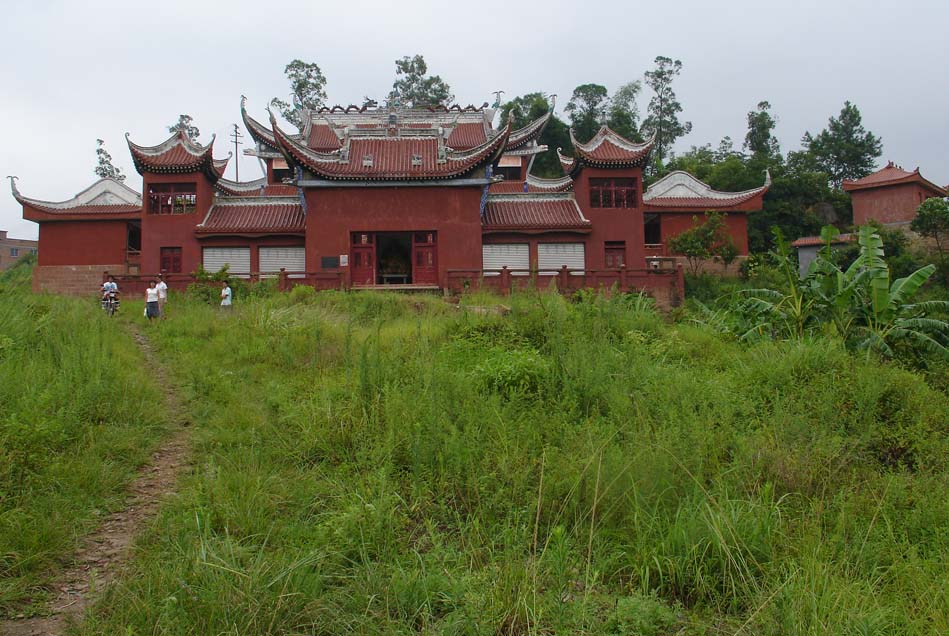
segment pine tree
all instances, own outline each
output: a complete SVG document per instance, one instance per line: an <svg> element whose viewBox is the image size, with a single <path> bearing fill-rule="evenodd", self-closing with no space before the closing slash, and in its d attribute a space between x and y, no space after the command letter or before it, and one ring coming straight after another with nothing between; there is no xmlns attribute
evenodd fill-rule
<svg viewBox="0 0 949 636"><path fill-rule="evenodd" d="M286 66L284 71L291 85L291 104L275 97L271 100L270 105L277 110L289 122L302 131L304 123L301 110L316 110L324 106L327 95L325 91L326 79L320 68L317 64L304 62L296 58Z"/></svg>
<svg viewBox="0 0 949 636"><path fill-rule="evenodd" d="M807 131L802 140L802 144L807 152L812 156L817 166L830 177L831 184L839 188L843 180L861 178L870 174L875 169L876 161L882 154L882 140L865 129L862 124L862 118L857 106L847 101L842 109L838 118L830 117L827 128L814 137Z"/></svg>
<svg viewBox="0 0 949 636"><path fill-rule="evenodd" d="M96 151L97 159L97 164L94 170L95 174L102 178L111 178L123 183L126 177L119 168L115 167L112 162L112 158L109 152L105 149L103 139L96 139L97 145Z"/></svg>
<svg viewBox="0 0 949 636"><path fill-rule="evenodd" d="M672 88L672 81L680 74L682 66L681 61L658 55L655 59L656 69L645 72L645 82L655 93L648 106L648 115L643 123L643 133L656 136L656 143L653 155L659 163L664 160L675 140L689 133L692 128L691 122L679 122L678 114L683 110Z"/></svg>

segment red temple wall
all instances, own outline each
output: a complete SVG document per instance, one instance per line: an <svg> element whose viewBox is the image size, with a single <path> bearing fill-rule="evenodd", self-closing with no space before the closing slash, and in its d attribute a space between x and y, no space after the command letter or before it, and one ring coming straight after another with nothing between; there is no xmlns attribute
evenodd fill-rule
<svg viewBox="0 0 949 636"><path fill-rule="evenodd" d="M165 247L180 247L182 251L182 272L191 272L202 262L201 247L194 234L195 227L203 221L213 201L214 189L202 172L176 175L165 175L145 174L143 186L142 243L141 272L147 274L160 272L160 248ZM149 214L149 186L154 184L177 183L187 183L195 182L197 186L197 198L195 211L187 214Z"/></svg>
<svg viewBox="0 0 949 636"><path fill-rule="evenodd" d="M78 265L76 266L126 263L127 231L127 220L103 221L82 221L63 221L39 223L39 241L38 266Z"/></svg>
<svg viewBox="0 0 949 636"><path fill-rule="evenodd" d="M602 169L585 167L581 171L575 183L574 189L577 202L584 216L592 222L592 231L587 238L586 263L588 269L601 269L605 267L605 242L626 241L626 267L635 268L645 268L642 190L642 169ZM637 208L594 209L590 207L590 193L589 182L590 178L636 178L639 190L637 196L638 202Z"/></svg>
<svg viewBox="0 0 949 636"><path fill-rule="evenodd" d="M664 212L659 214L661 238L665 255L673 255L668 246L670 239L695 226L704 223L706 219L704 212ZM747 213L730 213L724 218L726 227L740 255L748 255Z"/></svg>
<svg viewBox="0 0 949 636"><path fill-rule="evenodd" d="M913 219L920 204L928 198L934 196L931 192L914 183L910 183L855 191L851 192L854 222L855 225L863 225L872 219L884 224L893 223L908 223Z"/></svg>
<svg viewBox="0 0 949 636"><path fill-rule="evenodd" d="M320 271L321 257L350 255L351 232L397 232L434 230L437 234L437 259L438 281L441 286L446 285L448 269L480 268L482 263L480 208L482 187L434 187L322 188L306 190L307 214L306 247L308 271ZM346 276L349 282L349 267L340 267Z"/></svg>

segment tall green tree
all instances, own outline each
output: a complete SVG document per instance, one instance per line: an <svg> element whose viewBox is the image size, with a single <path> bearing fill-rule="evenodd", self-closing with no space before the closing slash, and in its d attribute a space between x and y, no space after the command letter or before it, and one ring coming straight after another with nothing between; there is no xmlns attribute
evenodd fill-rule
<svg viewBox="0 0 949 636"><path fill-rule="evenodd" d="M449 85L438 75L428 76L428 67L422 55L416 55L412 57L407 56L395 61L396 67L396 78L389 96L390 101L397 100L403 106L412 108L430 106L449 106L454 99Z"/></svg>
<svg viewBox="0 0 949 636"><path fill-rule="evenodd" d="M777 121L771 113L771 104L767 101L760 101L756 110L748 112L747 116L748 130L745 137L744 149L755 155L769 157L777 156L780 151L777 139L772 135Z"/></svg>
<svg viewBox="0 0 949 636"><path fill-rule="evenodd" d="M807 131L802 140L802 146L810 153L821 170L829 175L832 184L838 188L844 179L857 179L868 175L875 169L876 161L882 154L882 140L864 128L858 107L847 100L837 118L831 117L826 128L814 137Z"/></svg>
<svg viewBox="0 0 949 636"><path fill-rule="evenodd" d="M565 108L565 112L569 115L574 134L579 141L586 142L592 138L605 120L609 106L607 87L597 84L590 83L577 86L574 90L570 100Z"/></svg>
<svg viewBox="0 0 949 636"><path fill-rule="evenodd" d="M124 182L126 177L119 168L115 167L112 162L112 158L109 152L105 149L103 139L96 139L97 145L96 152L97 164L94 170L95 174L102 178L112 178L120 182Z"/></svg>
<svg viewBox="0 0 949 636"><path fill-rule="evenodd" d="M643 122L643 134L656 135L656 144L652 155L660 163L664 160L676 140L690 132L692 128L691 122L681 122L679 118L682 108L672 87L673 80L680 74L682 66L681 61L658 55L655 59L655 69L645 72L645 83L655 92L647 108L648 115Z"/></svg>
<svg viewBox="0 0 949 636"><path fill-rule="evenodd" d="M199 129L193 125L193 118L187 114L181 114L178 121L168 127L168 132L175 133L179 131L184 131L189 139L193 141L196 141L200 134Z"/></svg>
<svg viewBox="0 0 949 636"><path fill-rule="evenodd" d="M563 172L555 152L555 148L561 148L568 154L572 154L572 145L570 141L567 125L554 114L548 122L538 141L539 145L546 145L549 150L536 156L531 168L531 172L534 176L553 178L562 176ZM501 122L505 122L510 112L513 116L513 128L520 128L544 115L550 108L549 97L542 93L536 92L517 97L501 105Z"/></svg>
<svg viewBox="0 0 949 636"><path fill-rule="evenodd" d="M633 81L620 86L613 94L609 102L606 124L614 131L626 138L635 141L642 141L641 135L639 131L639 114L637 102L642 86L641 82Z"/></svg>
<svg viewBox="0 0 949 636"><path fill-rule="evenodd" d="M295 59L285 67L284 72L290 83L291 92L290 94L291 102L287 102L276 97L271 100L270 105L279 111L286 120L301 130L305 124L302 113L303 109L314 110L324 106L327 95L325 90L326 78L317 64Z"/></svg>

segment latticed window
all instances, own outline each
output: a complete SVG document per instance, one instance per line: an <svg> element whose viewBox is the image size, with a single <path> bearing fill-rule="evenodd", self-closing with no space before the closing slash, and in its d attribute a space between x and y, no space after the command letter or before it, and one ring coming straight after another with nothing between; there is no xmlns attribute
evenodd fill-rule
<svg viewBox="0 0 949 636"><path fill-rule="evenodd" d="M638 206L637 185L637 178L592 178L589 180L590 186L590 208L634 208Z"/></svg>
<svg viewBox="0 0 949 636"><path fill-rule="evenodd" d="M172 183L170 184L154 184L149 187L148 198L148 212L152 214L183 214L193 212L197 206L196 183Z"/></svg>

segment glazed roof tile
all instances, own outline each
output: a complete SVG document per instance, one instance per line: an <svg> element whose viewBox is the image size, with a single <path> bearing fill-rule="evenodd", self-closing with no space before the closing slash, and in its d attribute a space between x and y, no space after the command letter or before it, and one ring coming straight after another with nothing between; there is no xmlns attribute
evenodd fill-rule
<svg viewBox="0 0 949 636"><path fill-rule="evenodd" d="M528 194L492 194L488 197L482 222L483 228L498 230L508 229L513 230L544 230L549 229L588 230L592 225L583 215L572 194L550 194L530 193Z"/></svg>
<svg viewBox="0 0 949 636"><path fill-rule="evenodd" d="M196 234L299 234L305 232L305 213L298 197L236 197L216 201L211 207L202 223L195 228Z"/></svg>
<svg viewBox="0 0 949 636"><path fill-rule="evenodd" d="M842 189L849 192L859 190L915 182L937 194L944 197L949 195L946 188L941 187L929 181L922 176L918 167L913 171L909 172L889 161L885 167L865 177L854 180L843 180Z"/></svg>
<svg viewBox="0 0 949 636"><path fill-rule="evenodd" d="M317 125L312 125L309 131L307 142L308 147L317 151L328 152L340 148L341 144L339 137L333 131L329 124L321 124Z"/></svg>
<svg viewBox="0 0 949 636"><path fill-rule="evenodd" d="M647 208L658 208L692 210L726 209L752 200L765 194L771 185L770 173L766 173L765 183L760 187L740 192L724 192L715 190L689 173L682 171L674 171L651 185L644 195L643 200Z"/></svg>

